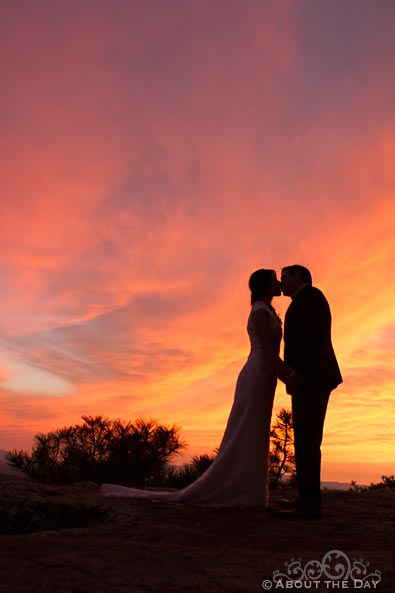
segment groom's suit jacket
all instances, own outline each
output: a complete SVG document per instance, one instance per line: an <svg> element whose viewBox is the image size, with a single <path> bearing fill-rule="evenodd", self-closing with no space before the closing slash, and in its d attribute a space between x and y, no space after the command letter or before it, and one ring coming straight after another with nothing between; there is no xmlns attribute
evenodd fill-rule
<svg viewBox="0 0 395 593"><path fill-rule="evenodd" d="M286 312L284 326L284 360L290 367L303 374L306 381L333 389L343 381L331 341L331 314L329 305L323 293L315 287L306 284L294 297Z"/></svg>

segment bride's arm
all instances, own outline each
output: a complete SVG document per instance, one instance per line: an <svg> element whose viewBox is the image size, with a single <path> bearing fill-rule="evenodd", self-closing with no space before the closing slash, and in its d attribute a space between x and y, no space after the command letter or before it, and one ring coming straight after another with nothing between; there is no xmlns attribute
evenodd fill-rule
<svg viewBox="0 0 395 593"><path fill-rule="evenodd" d="M268 338L269 334L269 318L270 314L267 310L262 308L257 310L253 315L252 318L262 349L265 355L273 364L277 364L278 370L278 376L281 381L285 383L297 373L279 357L277 353L272 347Z"/></svg>
<svg viewBox="0 0 395 593"><path fill-rule="evenodd" d="M273 348L271 343L269 339L269 319L270 313L266 309L262 308L255 311L252 316L252 320L255 327L260 344L262 350L267 360L273 364L278 364L283 361L279 360L278 353Z"/></svg>

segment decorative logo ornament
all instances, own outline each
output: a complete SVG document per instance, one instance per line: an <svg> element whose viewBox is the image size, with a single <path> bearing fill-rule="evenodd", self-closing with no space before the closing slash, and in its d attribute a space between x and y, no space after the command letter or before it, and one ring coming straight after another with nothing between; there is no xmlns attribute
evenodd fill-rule
<svg viewBox="0 0 395 593"><path fill-rule="evenodd" d="M282 572L275 570L271 581L265 580L262 584L263 589L286 589L295 588L299 589L302 585L311 589L312 583L324 585L327 588L334 588L334 581L340 581L350 583L354 589L375 589L377 585L381 580L381 572L377 570L368 573L369 562L365 562L362 558L351 561L345 553L339 550L331 550L324 555L321 561L317 560L313 560L309 561L303 566L300 558L294 559L285 562L286 572Z"/></svg>

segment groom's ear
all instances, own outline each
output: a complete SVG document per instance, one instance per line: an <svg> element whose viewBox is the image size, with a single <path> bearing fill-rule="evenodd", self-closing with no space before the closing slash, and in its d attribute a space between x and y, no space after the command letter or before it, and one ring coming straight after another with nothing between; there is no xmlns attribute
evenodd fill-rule
<svg viewBox="0 0 395 593"><path fill-rule="evenodd" d="M292 275L295 281L302 281L302 273L300 269L296 268L297 269L292 270Z"/></svg>

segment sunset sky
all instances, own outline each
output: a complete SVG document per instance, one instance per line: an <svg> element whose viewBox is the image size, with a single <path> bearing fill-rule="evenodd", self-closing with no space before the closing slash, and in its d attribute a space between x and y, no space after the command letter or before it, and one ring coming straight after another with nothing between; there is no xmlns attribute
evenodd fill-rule
<svg viewBox="0 0 395 593"><path fill-rule="evenodd" d="M31 449L34 434L78 422L83 414L135 419L140 416L183 427L181 435L189 444L184 456L211 451L219 444L232 403L237 375L249 352L246 325L249 309L248 277L254 269L300 263L311 268L314 284L324 291L332 307L334 344L345 382L331 396L323 448L323 479L367 482L395 472L395 280L395 3L391 0L235 0L20 0L2 4L0 27L1 92L0 341L0 449ZM291 403L280 384L275 399L275 412ZM282 318L290 300L282 296L273 302Z"/></svg>

